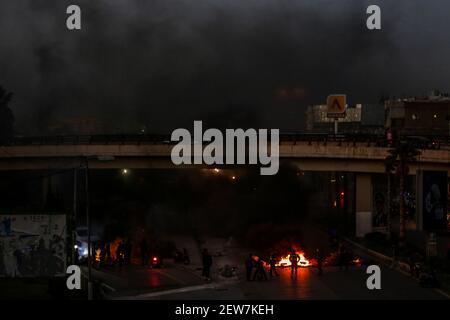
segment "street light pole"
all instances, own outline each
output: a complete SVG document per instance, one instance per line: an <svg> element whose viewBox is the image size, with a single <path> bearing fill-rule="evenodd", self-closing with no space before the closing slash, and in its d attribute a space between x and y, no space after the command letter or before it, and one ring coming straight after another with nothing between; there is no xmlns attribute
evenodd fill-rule
<svg viewBox="0 0 450 320"><path fill-rule="evenodd" d="M89 170L88 157L86 157L85 160L85 186L86 208L87 229L88 235L88 300L93 300L93 293L91 265L92 264L91 243L91 224L90 211L89 188Z"/></svg>
<svg viewBox="0 0 450 320"><path fill-rule="evenodd" d="M77 210L77 175L78 171L77 168L74 168L74 175L73 179L74 183L73 204L73 209L72 234L73 240L72 247L73 253L72 258L72 262L74 265L77 261L76 256L77 256L76 251L78 250L76 247L77 244L76 240Z"/></svg>
<svg viewBox="0 0 450 320"><path fill-rule="evenodd" d="M87 228L88 236L88 300L93 300L93 293L92 272L92 262L91 227L90 207L89 186L89 157L90 157L99 161L112 161L115 159L114 156L110 156L106 155L107 156L85 156L85 187L86 209Z"/></svg>

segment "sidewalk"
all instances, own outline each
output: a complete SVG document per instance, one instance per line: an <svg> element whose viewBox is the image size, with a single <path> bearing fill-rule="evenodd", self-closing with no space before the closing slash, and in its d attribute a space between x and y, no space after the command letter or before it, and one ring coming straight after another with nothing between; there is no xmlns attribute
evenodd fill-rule
<svg viewBox="0 0 450 320"><path fill-rule="evenodd" d="M390 268L410 277L410 269L409 264L403 261L399 260L394 261L392 257L388 256L376 251L366 247L354 241L347 238L343 238L345 242L349 244L358 251L358 254L366 255L382 264L390 267ZM445 286L442 288L433 288L433 290L439 293L444 296L448 299L450 299L450 289ZM419 280L411 277L412 280L419 282Z"/></svg>
<svg viewBox="0 0 450 320"><path fill-rule="evenodd" d="M418 279L410 277L410 272L409 265L402 261L397 261L393 265L393 258L384 254L369 248L357 242L346 237L342 237L343 240L353 247L354 251L360 256L369 260L374 260L383 265L389 267L394 266L390 268L414 280L418 283ZM433 290L448 299L450 299L450 288L446 287L438 289L433 287ZM313 222L311 225L318 232L328 236L327 232L323 228L323 227Z"/></svg>

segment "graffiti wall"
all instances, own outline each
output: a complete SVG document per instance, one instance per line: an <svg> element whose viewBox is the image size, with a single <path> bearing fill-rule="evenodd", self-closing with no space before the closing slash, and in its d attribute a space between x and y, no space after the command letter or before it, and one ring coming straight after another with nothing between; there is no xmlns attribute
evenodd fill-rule
<svg viewBox="0 0 450 320"><path fill-rule="evenodd" d="M50 277L64 275L66 266L66 215L34 215L0 215L0 277Z"/></svg>
<svg viewBox="0 0 450 320"><path fill-rule="evenodd" d="M421 221L423 230L447 230L447 223L448 177L448 173L445 171L422 171L418 179L419 187L419 208L421 211Z"/></svg>

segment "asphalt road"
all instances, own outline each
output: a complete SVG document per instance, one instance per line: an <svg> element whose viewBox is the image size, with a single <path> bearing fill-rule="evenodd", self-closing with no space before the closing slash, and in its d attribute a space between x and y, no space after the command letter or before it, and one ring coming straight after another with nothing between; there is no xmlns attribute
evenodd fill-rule
<svg viewBox="0 0 450 320"><path fill-rule="evenodd" d="M325 275L319 276L314 268L300 268L297 279L291 279L288 269L280 270L280 276L264 281L249 282L242 280L234 283L220 284L213 288L192 287L192 291L180 292L175 291L146 297L141 295L140 299L254 299L325 300L348 299L364 300L383 299L387 300L396 299L447 299L442 295L432 289L420 287L416 281L398 272L385 268L381 268L381 290L367 290L365 267L354 267L347 271L335 267L325 268Z"/></svg>
<svg viewBox="0 0 450 320"><path fill-rule="evenodd" d="M104 288L108 294L109 298L133 296L158 291L164 291L205 284L205 281L195 271L187 271L183 268L169 264L162 268L158 268L154 269L135 265L127 266L120 268L117 267L98 270L93 269L92 273L94 280L99 280L105 285ZM87 274L85 267L83 272Z"/></svg>
<svg viewBox="0 0 450 320"><path fill-rule="evenodd" d="M300 268L297 279L291 279L289 269L279 269L280 276L271 278L267 281L246 281L240 274L238 278L227 280L217 280L210 283L206 282L199 277L197 271L182 269L181 267L172 265L163 269L148 269L137 266L133 266L126 269L103 272L94 271L94 278L101 279L110 287L114 289L108 298L117 299L220 299L269 299L310 300L361 299L365 300L380 299L447 299L443 295L432 289L420 287L417 281L403 274L385 267L381 267L381 290L369 290L366 285L367 276L365 267L352 267L347 271L334 267L325 268L323 276L318 276L315 268Z"/></svg>
<svg viewBox="0 0 450 320"><path fill-rule="evenodd" d="M248 251L237 246L228 247L220 241L211 239L205 244L212 252L221 251L221 255L213 258L215 267L212 283L205 282L201 277L198 263L186 267L168 262L164 269L150 269L137 266L129 266L122 269L115 269L98 272L94 272L94 277L99 278L115 291L111 291L110 298L129 299L301 299L321 300L348 299L447 299L447 297L432 289L420 287L417 281L409 276L381 265L381 290L369 290L366 285L367 278L366 267L352 267L347 271L341 270L337 267L328 267L324 269L324 275L318 277L316 268L300 268L297 279L290 279L289 269L279 269L280 276L261 282L246 282L242 266ZM305 225L302 231L305 237L305 250L312 252L319 247L326 251L328 240L325 234ZM219 277L218 268L226 264L237 266L237 277L226 279ZM190 253L195 249L190 248Z"/></svg>

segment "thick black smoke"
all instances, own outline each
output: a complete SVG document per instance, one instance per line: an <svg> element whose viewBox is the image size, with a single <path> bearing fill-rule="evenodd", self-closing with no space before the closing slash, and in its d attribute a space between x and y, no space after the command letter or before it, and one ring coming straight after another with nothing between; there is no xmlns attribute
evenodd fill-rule
<svg viewBox="0 0 450 320"><path fill-rule="evenodd" d="M191 126L194 119L204 119L222 126L226 125L279 127L284 130L302 129L305 106L311 103L322 103L330 92L348 93L351 103L377 101L381 94L421 94L435 88L446 91L450 83L450 30L447 24L450 3L445 0L422 1L418 0L379 1L353 0L332 1L328 0L98 0L61 1L43 0L3 1L0 10L0 83L15 94L14 108L20 131L27 133L44 132L46 127L58 118L94 116L109 124L112 131L130 131L146 124L151 131L166 132L177 126ZM66 7L70 4L79 4L82 10L82 31L68 31L65 26ZM382 9L382 31L371 32L366 29L366 9L369 4L379 4Z"/></svg>

